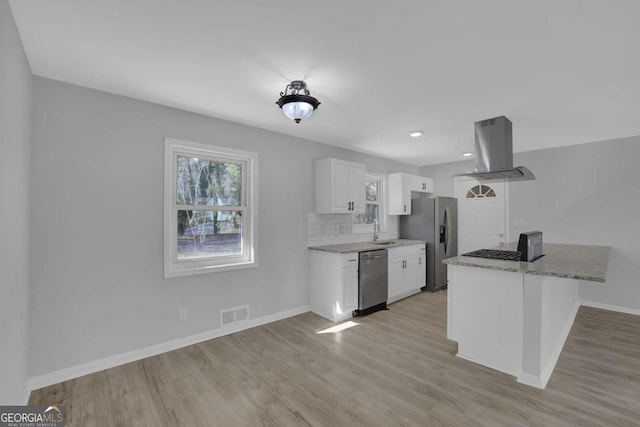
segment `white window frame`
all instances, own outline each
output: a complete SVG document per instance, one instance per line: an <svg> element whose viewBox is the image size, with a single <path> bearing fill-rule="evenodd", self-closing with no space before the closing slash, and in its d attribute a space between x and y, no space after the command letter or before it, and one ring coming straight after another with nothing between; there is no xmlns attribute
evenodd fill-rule
<svg viewBox="0 0 640 427"><path fill-rule="evenodd" d="M165 138L164 193L164 278L171 278L254 267L258 267L257 256L258 166L258 154L254 152L216 146L171 138ZM186 208L176 203L176 172L178 155L194 156L216 160L223 160L243 163L241 207L243 221L242 225L243 253L238 255L223 255L191 260L179 260L177 256L177 210Z"/></svg>
<svg viewBox="0 0 640 427"><path fill-rule="evenodd" d="M367 172L365 176L365 186L367 179L374 179L379 181L378 191L379 215L379 232L386 232L387 225L386 204L386 198L387 176L382 174ZM364 234L368 233L373 234L373 229L371 224L357 224L353 223L353 218L357 215L352 213L352 234ZM365 199L365 207L367 203Z"/></svg>

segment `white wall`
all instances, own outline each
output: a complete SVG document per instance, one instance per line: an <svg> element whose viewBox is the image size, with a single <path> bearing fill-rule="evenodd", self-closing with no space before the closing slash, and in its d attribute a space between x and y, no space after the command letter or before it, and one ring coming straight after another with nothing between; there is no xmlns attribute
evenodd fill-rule
<svg viewBox="0 0 640 427"><path fill-rule="evenodd" d="M32 108L32 76L7 0L0 0L0 404L24 404L27 379L28 342L27 337L29 275L28 255L29 229L28 219L29 205L29 181L31 173L29 166Z"/></svg>
<svg viewBox="0 0 640 427"><path fill-rule="evenodd" d="M580 299L640 311L640 246L637 241L640 234L640 194L637 171L640 164L640 136L626 138L574 146L520 153L514 155L514 164L528 166L538 178L534 181L516 182L511 184L510 199L511 223L511 235L515 238L520 232L528 230L542 230L545 242L604 245L612 247L606 283L602 284L582 282L580 286ZM436 191L439 195L453 196L453 180L451 175L474 169L473 161L465 161L420 168L422 175L433 177ZM515 220L525 221L523 227L513 227Z"/></svg>
<svg viewBox="0 0 640 427"><path fill-rule="evenodd" d="M384 173L402 171L417 174L416 167L212 118L41 78L35 78L35 93L31 227L31 274L30 373L35 376L217 328L220 309L250 304L251 319L309 305L309 267L307 245L307 215L314 210L314 159L336 157L365 164L370 171ZM259 152L259 268L164 280L162 265L163 140L165 136ZM189 308L188 320L178 321L179 307ZM275 108L274 120L286 120Z"/></svg>

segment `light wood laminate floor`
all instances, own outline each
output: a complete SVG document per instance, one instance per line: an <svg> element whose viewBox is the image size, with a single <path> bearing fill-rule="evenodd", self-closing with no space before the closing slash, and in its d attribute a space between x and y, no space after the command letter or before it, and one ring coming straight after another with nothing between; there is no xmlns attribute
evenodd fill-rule
<svg viewBox="0 0 640 427"><path fill-rule="evenodd" d="M334 324L312 313L308 313L37 390L31 394L30 404L46 405L56 403L65 404L66 426L392 426L399 425L422 426L640 426L640 317L582 307L546 390L539 390L517 383L513 377L455 357L456 343L446 340L446 292L420 294L391 305L389 310L352 320L357 325L336 333L318 333Z"/></svg>

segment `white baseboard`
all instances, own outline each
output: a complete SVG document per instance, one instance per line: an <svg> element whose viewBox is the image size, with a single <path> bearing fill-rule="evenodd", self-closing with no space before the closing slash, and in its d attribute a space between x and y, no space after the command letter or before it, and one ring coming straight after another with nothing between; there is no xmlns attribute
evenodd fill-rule
<svg viewBox="0 0 640 427"><path fill-rule="evenodd" d="M623 313L636 315L640 315L640 309L637 309L620 306L600 303L598 302L584 300L580 300L580 305L612 311Z"/></svg>
<svg viewBox="0 0 640 427"><path fill-rule="evenodd" d="M22 401L27 404L31 391L44 387L121 365L223 336L297 315L310 311L310 305L303 306L265 316L225 328L220 328L128 352L30 378L23 396ZM636 315L640 315L640 309L636 309L590 301L580 300L571 316L571 321L567 323L557 347L554 351L552 361L546 368L540 378L523 372L518 377L518 382L540 388L545 387L552 373L574 321L579 305ZM419 292L413 292L394 298L394 302ZM458 357L472 361L473 359L458 354Z"/></svg>
<svg viewBox="0 0 640 427"><path fill-rule="evenodd" d="M21 405L27 405L32 390L29 386L28 380L27 383L25 386L25 390L24 390L22 398L20 402Z"/></svg>
<svg viewBox="0 0 640 427"><path fill-rule="evenodd" d="M517 377L516 382L532 387L540 389L544 389L546 385L546 382L543 383L543 381L541 377L525 372L521 372Z"/></svg>
<svg viewBox="0 0 640 427"><path fill-rule="evenodd" d="M421 289L412 289L412 290L400 292L400 293L388 297L387 304L391 304L400 300L404 299L422 292Z"/></svg>
<svg viewBox="0 0 640 427"><path fill-rule="evenodd" d="M195 344L280 320L310 311L310 306L306 305L254 319L224 328L220 328L189 336L158 344L97 360L30 378L28 382L27 399L30 392L37 389L97 372L142 359Z"/></svg>
<svg viewBox="0 0 640 427"><path fill-rule="evenodd" d="M506 372L503 368L503 367L483 361L479 361L476 359L463 354L459 352L458 352L454 355L457 357L483 366L488 368L493 369L499 372L516 377L516 375L512 373L508 372Z"/></svg>
<svg viewBox="0 0 640 427"><path fill-rule="evenodd" d="M553 351L550 359L547 365L542 370L540 377L542 388L545 388L552 374L556 364L559 358L565 343L570 333L580 306L580 301L577 301L566 323Z"/></svg>

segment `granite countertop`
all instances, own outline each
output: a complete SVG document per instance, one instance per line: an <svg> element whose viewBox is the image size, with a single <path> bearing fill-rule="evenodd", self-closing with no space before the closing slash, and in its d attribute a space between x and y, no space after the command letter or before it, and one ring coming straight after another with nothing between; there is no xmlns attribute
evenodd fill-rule
<svg viewBox="0 0 640 427"><path fill-rule="evenodd" d="M598 282L605 282L609 256L610 247L604 246L558 244L544 243L543 248L544 256L533 262L510 261L461 256L445 259L443 263L448 264L524 273ZM515 250L517 243L510 243L505 250Z"/></svg>
<svg viewBox="0 0 640 427"><path fill-rule="evenodd" d="M381 249L415 245L426 244L426 241L405 239L393 239L391 240L384 240L377 242L394 242L390 245L383 245L375 244L371 241L367 242L359 242L353 243L318 246L309 247L309 249L314 250L345 254L343 253L362 252Z"/></svg>

